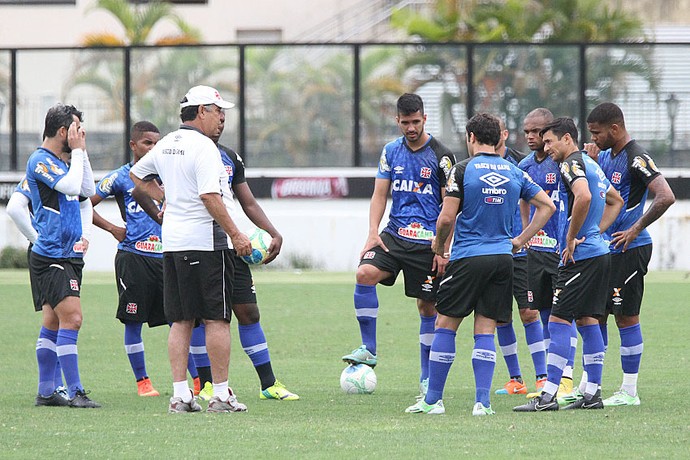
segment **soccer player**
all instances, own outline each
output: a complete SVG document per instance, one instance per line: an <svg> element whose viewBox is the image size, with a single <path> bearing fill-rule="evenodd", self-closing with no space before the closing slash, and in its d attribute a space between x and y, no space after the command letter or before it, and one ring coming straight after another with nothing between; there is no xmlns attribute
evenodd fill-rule
<svg viewBox="0 0 690 460"><path fill-rule="evenodd" d="M129 146L133 154L133 161L107 174L97 185L96 194L90 198L94 207L110 196L115 196L125 227L121 227L110 222L101 216L94 210L93 223L98 227L112 234L119 243L115 261L115 270L119 300L116 316L125 326L124 341L125 349L137 383L138 396L158 396L159 392L153 387L146 370L144 344L142 338L142 325L146 322L151 327L167 324L163 309L163 278L161 228L159 224L149 217L132 197L133 183L129 175L130 168L154 147L160 138L160 132L155 125L147 121L139 121L131 127Z"/></svg>
<svg viewBox="0 0 690 460"><path fill-rule="evenodd" d="M431 251L431 240L436 232L436 222L444 194L444 188L450 169L455 162L453 153L425 131L426 115L421 97L407 92L398 98L396 122L402 136L385 145L381 154L369 211L369 230L357 270L354 297L354 305L363 345L341 358L352 365L361 363L374 367L377 363L377 344L376 335L378 310L377 283L392 287L401 269L405 278L405 295L416 299L421 322L419 332L421 369L420 388L424 395L428 376L429 353L436 317L435 302L439 278L443 273L448 260ZM379 227L386 208L389 191L393 199L387 225L379 235Z"/></svg>
<svg viewBox="0 0 690 460"><path fill-rule="evenodd" d="M82 385L79 372L77 341L82 322L80 295L84 252L88 246L88 235L91 224L92 206L88 199L94 192L93 174L86 150L85 131L81 126L82 112L70 105L57 104L49 109L46 116L42 144L27 160L26 177L31 195L31 205L34 212L36 230L38 235L29 257L30 271L36 282L37 291L42 302L43 327L39 336L39 343L54 341L56 353L37 351L39 370L39 389L35 405L61 406L66 405L79 408L97 408L101 406L89 398ZM58 359L67 382L69 401L55 394L55 368ZM71 154L69 166L60 156L64 154Z"/></svg>
<svg viewBox="0 0 690 460"><path fill-rule="evenodd" d="M233 248L240 255L248 255L251 250L249 239L239 231L228 211L232 206L227 174L211 136L220 132L225 119L224 110L235 106L222 98L216 89L206 86L195 86L189 90L180 103L182 125L179 129L163 137L151 151L131 168L130 176L135 184L156 200L166 200L166 209L162 227L164 280L164 307L166 319L172 323L168 340L168 349L173 377L173 395L170 400L169 412L197 412L201 410L186 379L187 364L191 335L196 321L204 321L213 381L214 395L209 402L207 412L231 412L246 411L246 406L238 402L228 385L228 371L230 351L229 323L231 318L230 299L233 283ZM158 174L166 188L165 195L155 181L143 181L145 177Z"/></svg>
<svg viewBox="0 0 690 460"><path fill-rule="evenodd" d="M567 212L559 215L559 243L561 258L549 322L550 341L547 368L547 381L540 395L530 400L527 404L515 407L513 411L522 412L551 411L560 409L556 397L563 371L571 352L571 322L575 319L583 344L583 366L588 375L584 397L564 407L564 409L598 409L603 407L600 391L604 354L604 344L597 318L603 315L605 311L607 286L610 266L610 256L608 247L601 234L613 221L623 205L623 200L606 178L596 163L578 148L578 132L572 118L557 118L540 131L546 151L560 166L561 178L568 194L560 200L566 200Z"/></svg>
<svg viewBox="0 0 690 460"><path fill-rule="evenodd" d="M669 185L658 169L649 153L632 138L626 129L623 113L617 105L607 102L595 107L587 118L587 126L596 147L589 145L588 152L595 154L598 149L603 150L598 155L598 162L607 178L623 197L625 205L613 224L606 230L605 239L610 242L611 259L614 269L611 274L607 307L607 314L613 314L620 334L620 351L623 374L623 381L620 390L604 401L604 406L617 406L640 405L640 400L637 390L637 382L643 347L639 315L644 289L644 280L652 250L652 240L646 228L660 217L675 201L675 197ZM650 190L654 196L651 204L645 212L645 203ZM602 334L606 333L607 315L600 319Z"/></svg>
<svg viewBox="0 0 690 460"><path fill-rule="evenodd" d="M449 177L442 209L437 222L437 235L432 247L437 255L444 254L447 240L454 226L454 234L449 264L438 291L436 328L431 348L429 370L429 386L425 397L406 409L406 413L444 414L445 410L442 399L446 380L456 354L455 338L457 329L464 318L474 312L474 346L472 358L476 389L475 402L472 413L476 416L494 415L489 398L496 357L494 334L497 322L507 323L512 316L513 253L518 251L544 225L555 210L553 202L525 173L495 152L501 134L499 119L481 112L470 119L466 128L467 147L471 157L454 166ZM513 222L519 199L526 200L537 207L534 217L517 237L513 237Z"/></svg>
<svg viewBox="0 0 690 460"><path fill-rule="evenodd" d="M542 325L538 313L528 308L529 299L528 292L527 257L527 250L522 249L513 254L513 296L518 306L519 315L525 330L525 336L535 369L537 391L542 387L546 380L546 358ZM516 336L512 321L497 324L496 334L509 373L510 379L502 388L496 390L495 394L527 394L527 387L524 383L517 353L518 349ZM499 119L501 131L500 143L496 146L496 151L500 156L516 166L524 159L525 155L512 148L506 146L505 142L509 134L502 119ZM522 232L523 224L520 208L516 207L512 234L515 238Z"/></svg>

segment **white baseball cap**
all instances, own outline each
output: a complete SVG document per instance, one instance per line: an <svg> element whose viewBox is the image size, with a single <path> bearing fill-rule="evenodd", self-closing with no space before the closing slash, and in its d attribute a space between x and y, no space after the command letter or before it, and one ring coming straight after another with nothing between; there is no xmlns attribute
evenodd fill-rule
<svg viewBox="0 0 690 460"><path fill-rule="evenodd" d="M214 104L222 109L229 109L235 106L233 103L223 100L218 91L214 88L208 86L200 85L191 88L186 94L180 103L181 108L192 106L205 105Z"/></svg>

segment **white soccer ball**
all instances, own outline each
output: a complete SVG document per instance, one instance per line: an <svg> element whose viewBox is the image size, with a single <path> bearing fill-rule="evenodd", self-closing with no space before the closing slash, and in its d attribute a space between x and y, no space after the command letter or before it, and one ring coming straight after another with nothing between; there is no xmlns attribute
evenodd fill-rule
<svg viewBox="0 0 690 460"><path fill-rule="evenodd" d="M255 265L263 263L268 254L268 249L271 243L272 239L269 233L262 229L256 227L244 233L249 237L252 248L252 251L250 255L240 257L248 264Z"/></svg>
<svg viewBox="0 0 690 460"><path fill-rule="evenodd" d="M354 364L345 368L341 374L340 380L340 384L343 391L348 394L370 394L374 392L377 384L377 378L374 369L364 364Z"/></svg>

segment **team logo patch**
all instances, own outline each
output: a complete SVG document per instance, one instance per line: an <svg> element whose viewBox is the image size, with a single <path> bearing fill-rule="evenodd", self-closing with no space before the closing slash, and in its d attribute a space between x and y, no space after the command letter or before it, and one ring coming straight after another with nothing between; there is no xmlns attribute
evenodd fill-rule
<svg viewBox="0 0 690 460"><path fill-rule="evenodd" d="M70 286L71 290L75 291L79 291L79 287L78 282L76 279L70 279Z"/></svg>
<svg viewBox="0 0 690 460"><path fill-rule="evenodd" d="M365 260L370 260L374 258L375 256L375 251L368 251L363 255L362 259Z"/></svg>
<svg viewBox="0 0 690 460"><path fill-rule="evenodd" d="M386 152L384 148L380 157L379 164L379 170L383 172L390 172L391 170L390 166L388 164L386 157Z"/></svg>
<svg viewBox="0 0 690 460"><path fill-rule="evenodd" d="M620 291L623 289L614 287L613 290L612 300L614 304L614 305L619 306L622 302L622 297Z"/></svg>
<svg viewBox="0 0 690 460"><path fill-rule="evenodd" d="M489 196L484 198L484 202L487 204L494 205L500 205L504 203L504 198L499 196Z"/></svg>
<svg viewBox="0 0 690 460"><path fill-rule="evenodd" d="M422 291L427 292L431 292L433 288L433 282L435 278L435 277L431 275L427 275L427 277L426 281L422 283L421 288L422 286Z"/></svg>
<svg viewBox="0 0 690 460"><path fill-rule="evenodd" d="M615 184L620 184L622 179L622 174L619 172L614 172L612 175L611 182Z"/></svg>
<svg viewBox="0 0 690 460"><path fill-rule="evenodd" d="M449 174L446 185L446 192L448 193L457 192L460 190L459 189L456 177L456 168L454 165Z"/></svg>
<svg viewBox="0 0 690 460"><path fill-rule="evenodd" d="M233 170L232 166L228 165L225 165L225 169L227 174L231 177L233 176Z"/></svg>
<svg viewBox="0 0 690 460"><path fill-rule="evenodd" d="M557 179L557 177L555 173L547 173L545 177L545 183L548 184L555 184Z"/></svg>
<svg viewBox="0 0 690 460"><path fill-rule="evenodd" d="M633 160L632 164L632 168L634 168L638 170L644 174L645 176L649 177L653 174L652 173L647 167L647 163L643 157L641 156L636 156Z"/></svg>
<svg viewBox="0 0 690 460"><path fill-rule="evenodd" d="M440 160L439 166L442 170L443 171L445 176L448 177L448 176L453 165L451 160L449 157L445 156Z"/></svg>
<svg viewBox="0 0 690 460"><path fill-rule="evenodd" d="M533 295L533 291L529 290L527 292L527 296L528 302L533 302L534 300Z"/></svg>
<svg viewBox="0 0 690 460"><path fill-rule="evenodd" d="M562 290L560 289L555 289L553 297L552 302L555 306L557 304L559 299L559 295Z"/></svg>
<svg viewBox="0 0 690 460"><path fill-rule="evenodd" d="M422 167L420 172L420 176L423 178L427 179L431 177L432 172L431 168L427 167Z"/></svg>
<svg viewBox="0 0 690 460"><path fill-rule="evenodd" d="M118 177L117 173L116 173L111 176L106 177L99 183L98 187L100 191L106 194L110 194L114 182L117 178Z"/></svg>
<svg viewBox="0 0 690 460"><path fill-rule="evenodd" d="M572 172L575 177L584 177L585 173L580 166L576 161L573 161L571 167Z"/></svg>
<svg viewBox="0 0 690 460"><path fill-rule="evenodd" d="M136 314L138 310L138 305L135 303L128 303L126 306L126 313L129 314Z"/></svg>

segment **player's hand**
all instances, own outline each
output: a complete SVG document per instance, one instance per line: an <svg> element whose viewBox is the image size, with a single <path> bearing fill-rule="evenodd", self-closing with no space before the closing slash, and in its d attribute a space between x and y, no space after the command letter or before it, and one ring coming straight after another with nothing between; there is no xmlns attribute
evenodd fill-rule
<svg viewBox="0 0 690 460"><path fill-rule="evenodd" d="M512 253L514 254L519 252L525 249L525 250L529 247L528 244L521 244L518 238L513 238L511 239L512 247Z"/></svg>
<svg viewBox="0 0 690 460"><path fill-rule="evenodd" d="M272 240L267 251L267 256L263 263L263 264L267 264L271 262L279 255L283 241L283 237L279 234L274 235L276 236L272 236Z"/></svg>
<svg viewBox="0 0 690 460"><path fill-rule="evenodd" d="M383 242L379 235L377 233L376 235L370 236L368 238L363 249L360 253L359 259L361 260L365 253L375 247L380 246L385 252L389 252L389 250Z"/></svg>
<svg viewBox="0 0 690 460"><path fill-rule="evenodd" d="M602 151L593 143L585 143L584 146L584 150L591 159L598 162L598 158L599 154Z"/></svg>
<svg viewBox="0 0 690 460"><path fill-rule="evenodd" d="M83 255L86 255L87 252L89 247L89 241L86 239L82 237L81 239L82 245L82 251Z"/></svg>
<svg viewBox="0 0 690 460"><path fill-rule="evenodd" d="M580 238L573 238L572 240L568 240L565 247L562 252L562 261L565 266L569 263L575 263L574 254L576 246L580 244L586 240L584 236Z"/></svg>
<svg viewBox="0 0 690 460"><path fill-rule="evenodd" d="M110 233L113 235L118 242L122 242L125 238L126 236L126 229L123 227L118 226L114 226Z"/></svg>
<svg viewBox="0 0 690 460"><path fill-rule="evenodd" d="M68 146L72 149L76 149L78 148L84 150L86 149L85 142L85 138L86 134L84 129L80 125L79 128L76 122L72 122L68 130L67 138L68 142Z"/></svg>
<svg viewBox="0 0 690 460"><path fill-rule="evenodd" d="M440 277L444 275L447 266L449 262L449 258L442 255L435 254L433 259L432 266L432 271L436 271L438 277Z"/></svg>
<svg viewBox="0 0 690 460"><path fill-rule="evenodd" d="M639 231L636 230L634 226L623 231L619 231L612 234L612 238L611 242L616 249L622 245L622 250L623 252L627 251L629 244L633 242L637 237L639 235Z"/></svg>
<svg viewBox="0 0 690 460"><path fill-rule="evenodd" d="M243 233L238 231L235 235L230 236L232 244L238 256L246 256L251 254L252 250L251 243L248 237Z"/></svg>

